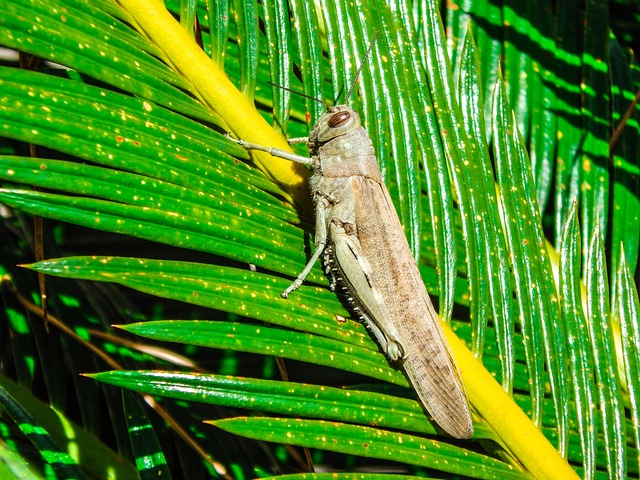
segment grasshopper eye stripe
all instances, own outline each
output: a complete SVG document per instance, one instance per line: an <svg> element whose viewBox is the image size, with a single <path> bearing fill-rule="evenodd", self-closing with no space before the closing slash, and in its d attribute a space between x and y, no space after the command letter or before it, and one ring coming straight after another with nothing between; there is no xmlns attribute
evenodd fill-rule
<svg viewBox="0 0 640 480"><path fill-rule="evenodd" d="M351 119L351 114L347 111L341 111L332 115L328 122L328 127L335 128L343 126Z"/></svg>

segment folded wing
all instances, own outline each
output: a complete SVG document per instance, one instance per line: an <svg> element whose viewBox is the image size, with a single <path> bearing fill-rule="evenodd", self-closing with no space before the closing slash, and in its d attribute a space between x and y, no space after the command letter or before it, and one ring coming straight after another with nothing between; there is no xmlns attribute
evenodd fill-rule
<svg viewBox="0 0 640 480"><path fill-rule="evenodd" d="M374 283L384 299L386 309L405 349L404 369L423 404L439 425L448 433L457 438L468 438L474 433L468 403L457 368L453 360L437 316L411 253L396 212L388 192L384 184L363 176L355 176L351 178L355 197L362 201L356 202L356 226L363 255L371 266ZM363 217L366 221L358 222Z"/></svg>

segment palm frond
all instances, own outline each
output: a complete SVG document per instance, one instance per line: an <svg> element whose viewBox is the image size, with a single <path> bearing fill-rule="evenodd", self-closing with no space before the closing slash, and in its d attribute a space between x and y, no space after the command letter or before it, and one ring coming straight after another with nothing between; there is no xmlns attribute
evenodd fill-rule
<svg viewBox="0 0 640 480"><path fill-rule="evenodd" d="M33 72L0 66L1 203L13 210L143 240L164 246L159 260L102 254L97 244L87 258L70 249L72 256L33 264L30 268L48 274L52 311L76 332L78 345L64 336L48 337L27 297L37 297L35 280L12 266L30 261L18 219L5 218L3 264L14 287L6 287L4 331L17 335L7 358L21 384L32 387L42 369L51 403L62 406L70 383L75 386L84 424L98 428L101 391L84 379L58 381L56 373L105 370L103 362L77 345L99 346L116 362L117 370L91 375L102 382L162 397L161 416L190 443L181 465L187 479L203 472L230 479L234 460L243 474L264 476L287 471L297 463L242 437L396 462L396 470L419 474L439 471L475 478L571 478L571 466L586 478L635 476L638 471L637 288L633 283L640 241L637 114L633 113L610 153L608 120L621 121L640 83L636 63L608 34L605 3L588 1L584 10L542 1L508 9L491 2L449 2L446 38L436 2L318 2L317 8L299 1L166 2L180 24L159 3L138 0L100 1L4 1L0 44L68 66ZM303 137L324 108L312 99L346 102L360 109L426 284L440 297L441 315L471 347L471 352L447 331L475 410L476 442L453 443L438 434L410 393L406 379L389 365L365 330L328 290L319 267L292 299L284 301L278 295L304 264L313 246L304 171L264 154L253 158L223 135L228 132L254 143L289 149L279 132ZM240 359L274 355L310 365L328 375L311 383L304 374L276 383L270 369L232 368L232 375L182 372L162 358L136 353L136 346L114 348L122 339L107 327L113 325L184 353L212 347ZM136 398L104 389L119 451L158 474L174 457L161 436L126 435L123 408L133 432L158 423L144 415ZM141 314L107 306L109 298L79 293L72 282L115 283L162 299L192 305L188 318L214 317L214 322L172 321L139 322ZM171 260L186 250L201 252L207 260ZM344 99L361 64L365 64L353 98ZM35 145L40 158L33 158L19 141ZM228 408L261 412L247 419ZM50 258L63 256L52 239ZM294 96L288 89L303 91L309 98ZM211 418L217 429L198 423ZM91 327L109 335L86 334Z"/></svg>

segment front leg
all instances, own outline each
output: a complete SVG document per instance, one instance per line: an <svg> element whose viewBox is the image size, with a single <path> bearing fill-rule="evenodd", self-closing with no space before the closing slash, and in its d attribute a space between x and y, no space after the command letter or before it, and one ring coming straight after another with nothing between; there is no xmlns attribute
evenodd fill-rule
<svg viewBox="0 0 640 480"><path fill-rule="evenodd" d="M326 215L329 204L328 200L321 196L316 203L316 218L315 251L313 255L303 270L296 279L281 295L281 297L286 299L290 293L300 287L311 270L321 255L325 248L327 241Z"/></svg>
<svg viewBox="0 0 640 480"><path fill-rule="evenodd" d="M313 163L313 159L309 158L277 148L267 147L242 140L235 139L229 136L228 137L230 140L242 146L248 150L254 150L266 152L275 157L281 158L298 163L311 165ZM295 144L300 142L309 139L293 139Z"/></svg>

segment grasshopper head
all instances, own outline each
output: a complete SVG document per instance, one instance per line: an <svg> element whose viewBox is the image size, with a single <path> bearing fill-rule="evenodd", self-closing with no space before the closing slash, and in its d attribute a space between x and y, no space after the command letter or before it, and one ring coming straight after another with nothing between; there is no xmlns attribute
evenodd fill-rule
<svg viewBox="0 0 640 480"><path fill-rule="evenodd" d="M351 132L361 127L360 116L352 109L346 105L339 105L334 107L329 107L328 112L323 115L319 120L316 126L317 142L324 143L338 137Z"/></svg>

